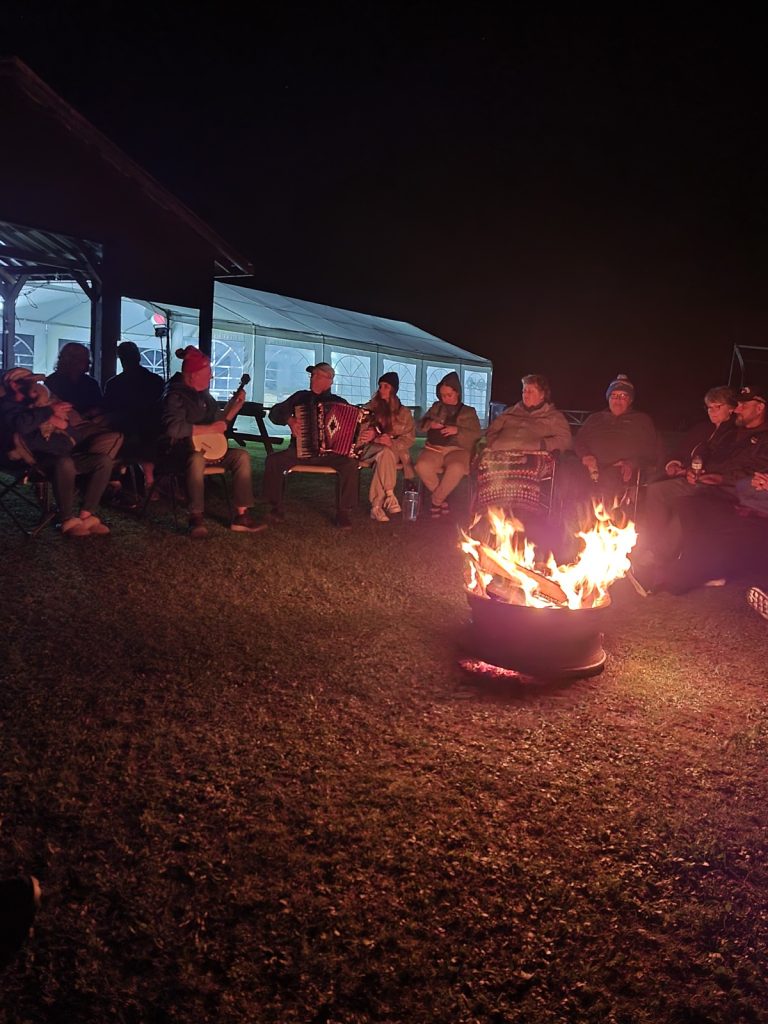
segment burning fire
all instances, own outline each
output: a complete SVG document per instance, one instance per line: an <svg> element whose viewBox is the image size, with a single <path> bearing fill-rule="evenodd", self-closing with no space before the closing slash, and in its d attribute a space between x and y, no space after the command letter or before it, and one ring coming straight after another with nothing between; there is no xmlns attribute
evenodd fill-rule
<svg viewBox="0 0 768 1024"><path fill-rule="evenodd" d="M591 529L575 534L581 541L580 552L575 562L558 566L551 552L543 563L538 557L534 545L527 540L522 523L497 509L488 509L487 516L493 534L487 544L464 532L461 547L467 556L465 578L467 589L475 595L532 607L581 609L599 607L610 602L608 589L614 581L626 575L631 567L628 557L638 538L632 521L621 527L614 523L601 504L596 504L594 510L596 522Z"/></svg>

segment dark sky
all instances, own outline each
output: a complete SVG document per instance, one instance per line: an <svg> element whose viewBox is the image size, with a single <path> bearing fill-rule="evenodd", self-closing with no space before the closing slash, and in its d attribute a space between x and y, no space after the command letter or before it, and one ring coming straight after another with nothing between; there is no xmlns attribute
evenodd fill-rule
<svg viewBox="0 0 768 1024"><path fill-rule="evenodd" d="M766 79L761 23L713 14L691 18L625 13L597 17L527 12L449 14L435 4L375 4L256 7L242 15L226 4L193 9L104 3L90 7L34 5L5 17L0 48L23 59L60 94L254 261L259 288L408 321L495 361L494 398L514 401L522 372L547 373L561 407L597 407L615 372L627 372L638 384L638 404L670 423L679 408L697 408L704 388L727 380L733 343L762 344L768 322L765 281L767 209Z"/></svg>

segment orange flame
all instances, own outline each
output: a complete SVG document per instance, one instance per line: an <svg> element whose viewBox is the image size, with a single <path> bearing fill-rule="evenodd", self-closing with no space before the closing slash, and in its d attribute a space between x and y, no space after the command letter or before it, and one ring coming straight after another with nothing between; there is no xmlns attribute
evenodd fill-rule
<svg viewBox="0 0 768 1024"><path fill-rule="evenodd" d="M478 596L489 596L488 587L500 581L507 589L500 595L498 586L494 590L493 597L536 607L566 607L572 609L597 607L609 603L608 587L632 568L628 556L637 541L635 526L629 521L623 528L614 522L601 504L595 504L594 511L596 523L588 530L580 531L575 535L581 542L580 553L574 563L557 565L551 552L545 560L538 559L534 545L526 538L523 524L514 518L507 518L500 509L488 509L487 516L492 535L487 545L464 532L461 548L467 556L465 577L467 589ZM477 517L470 530L481 520Z"/></svg>

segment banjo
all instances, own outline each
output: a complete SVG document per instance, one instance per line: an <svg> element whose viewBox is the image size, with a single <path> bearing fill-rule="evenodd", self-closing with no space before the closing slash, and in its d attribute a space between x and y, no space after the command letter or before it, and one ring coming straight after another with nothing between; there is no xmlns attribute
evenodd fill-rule
<svg viewBox="0 0 768 1024"><path fill-rule="evenodd" d="M228 449L228 439L227 434L214 433L208 434L203 433L193 435L191 439L194 450L202 453L206 462L218 462L225 456ZM239 396L251 379L250 374L244 373L241 378L238 386L223 409L220 418L226 420L230 427L237 415L234 407L239 406Z"/></svg>

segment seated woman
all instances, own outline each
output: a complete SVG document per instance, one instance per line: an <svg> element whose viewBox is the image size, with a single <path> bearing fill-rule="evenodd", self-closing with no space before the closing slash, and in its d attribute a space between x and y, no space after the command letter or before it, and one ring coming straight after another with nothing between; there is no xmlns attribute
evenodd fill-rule
<svg viewBox="0 0 768 1024"><path fill-rule="evenodd" d="M478 464L474 511L479 512L488 507L501 507L516 514L545 511L551 505L553 478L553 455L571 449L573 444L571 431L565 416L554 407L547 379L538 373L522 377L522 400L504 410L486 430L486 446Z"/></svg>
<svg viewBox="0 0 768 1024"><path fill-rule="evenodd" d="M438 384L436 390L438 401L432 405L420 422L420 428L427 431L426 444L415 465L417 474L431 494L431 514L434 519L449 513L449 507L446 500L469 470L472 450L481 433L480 423L475 409L462 403L461 384L457 373L451 370Z"/></svg>
<svg viewBox="0 0 768 1024"><path fill-rule="evenodd" d="M396 483L398 464L402 465L406 484L414 479L414 472L409 451L415 440L415 426L411 410L402 405L397 395L400 381L397 372L386 372L379 378L377 391L365 407L372 411L376 436L361 452L361 460L376 460L370 487L371 518L380 523L389 522L389 514L399 514L401 509L394 491Z"/></svg>
<svg viewBox="0 0 768 1024"><path fill-rule="evenodd" d="M522 400L504 410L491 424L486 431L487 448L491 450L538 451L564 451L572 448L573 442L570 428L565 417L552 403L549 383L543 375L530 374L522 377Z"/></svg>
<svg viewBox="0 0 768 1024"><path fill-rule="evenodd" d="M717 386L708 390L704 397L708 420L697 424L684 435L671 453L671 457L664 467L667 477L684 476L691 467L693 460L697 458L711 470L719 463L727 459L733 445L737 428L734 414L737 403L735 392L728 386Z"/></svg>

